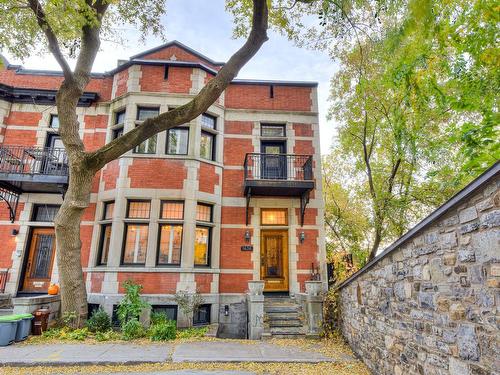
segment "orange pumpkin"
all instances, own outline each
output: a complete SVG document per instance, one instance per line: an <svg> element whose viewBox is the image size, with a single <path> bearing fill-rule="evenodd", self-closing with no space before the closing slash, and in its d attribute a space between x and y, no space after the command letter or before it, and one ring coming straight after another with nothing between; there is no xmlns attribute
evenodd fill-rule
<svg viewBox="0 0 500 375"><path fill-rule="evenodd" d="M48 289L48 294L51 295L57 295L59 291L59 286L57 284L53 284L51 283Z"/></svg>

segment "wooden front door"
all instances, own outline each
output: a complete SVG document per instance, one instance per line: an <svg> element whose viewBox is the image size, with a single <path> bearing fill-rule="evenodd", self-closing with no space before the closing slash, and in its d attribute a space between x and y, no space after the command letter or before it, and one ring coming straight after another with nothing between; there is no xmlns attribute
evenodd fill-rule
<svg viewBox="0 0 500 375"><path fill-rule="evenodd" d="M288 264L288 234L287 230L261 230L261 279L265 281L265 286L264 291L269 292L283 292L289 290L288 273L289 273Z"/></svg>
<svg viewBox="0 0 500 375"><path fill-rule="evenodd" d="M53 228L33 228L32 233L27 262L26 265L22 290L23 292L40 293L46 293L50 283L56 247L55 232Z"/></svg>

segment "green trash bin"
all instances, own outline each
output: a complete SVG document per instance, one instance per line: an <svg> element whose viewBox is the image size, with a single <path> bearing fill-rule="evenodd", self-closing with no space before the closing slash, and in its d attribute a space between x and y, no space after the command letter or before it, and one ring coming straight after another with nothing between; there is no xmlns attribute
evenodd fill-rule
<svg viewBox="0 0 500 375"><path fill-rule="evenodd" d="M17 342L27 339L31 331L31 323L33 319L34 318L32 314L26 313L28 314L21 314L15 315L16 317L20 319L17 330L15 340Z"/></svg>
<svg viewBox="0 0 500 375"><path fill-rule="evenodd" d="M19 323L22 319L15 315L8 315L4 316L0 316L0 346L6 346L14 342L16 337L17 330Z"/></svg>

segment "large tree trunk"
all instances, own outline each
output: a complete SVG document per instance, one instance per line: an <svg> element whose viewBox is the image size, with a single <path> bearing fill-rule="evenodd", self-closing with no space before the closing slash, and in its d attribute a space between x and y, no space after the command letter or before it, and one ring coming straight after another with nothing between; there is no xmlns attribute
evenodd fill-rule
<svg viewBox="0 0 500 375"><path fill-rule="evenodd" d="M85 283L81 263L81 248L80 229L81 219L84 209L89 206L91 188L93 173L78 165L70 167L70 174L69 185L62 205L55 219L55 224L57 251L57 259L61 289L61 296L62 312L65 314L75 314L74 326L81 326L84 322L87 316L87 297Z"/></svg>

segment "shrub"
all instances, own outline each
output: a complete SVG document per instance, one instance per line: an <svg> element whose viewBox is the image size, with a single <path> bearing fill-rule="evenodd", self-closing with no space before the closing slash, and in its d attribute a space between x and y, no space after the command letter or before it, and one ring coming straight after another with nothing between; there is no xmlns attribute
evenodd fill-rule
<svg viewBox="0 0 500 375"><path fill-rule="evenodd" d="M95 340L101 342L103 341L118 340L120 337L119 333L116 332L110 329L111 330L109 330L105 332L96 332L95 336Z"/></svg>
<svg viewBox="0 0 500 375"><path fill-rule="evenodd" d="M165 321L159 321L151 325L149 329L148 335L152 341L165 341L172 340L176 338L176 322L168 319Z"/></svg>
<svg viewBox="0 0 500 375"><path fill-rule="evenodd" d="M152 312L150 317L151 325L157 324L160 323L165 323L169 321L170 320L167 315L163 312Z"/></svg>
<svg viewBox="0 0 500 375"><path fill-rule="evenodd" d="M193 338L204 337L208 331L208 327L198 327L196 328L188 328L177 332L177 338L186 339Z"/></svg>
<svg viewBox="0 0 500 375"><path fill-rule="evenodd" d="M45 331L43 331L41 337L49 339L53 339L60 338L62 330L61 328L52 328Z"/></svg>
<svg viewBox="0 0 500 375"><path fill-rule="evenodd" d="M87 328L80 328L82 329L77 329L69 331L63 336L60 337L62 338L72 340L76 340L81 341L85 340L88 336L89 332Z"/></svg>
<svg viewBox="0 0 500 375"><path fill-rule="evenodd" d="M197 289L196 293L191 293L186 290L181 290L174 295L174 299L181 310L184 314L188 316L192 313L197 311L204 302L203 298ZM189 324L191 325L192 321L190 320Z"/></svg>
<svg viewBox="0 0 500 375"><path fill-rule="evenodd" d="M102 333L109 331L111 328L111 320L108 314L100 307L98 310L94 311L91 317L86 321L86 326L90 332L97 333L97 332Z"/></svg>
<svg viewBox="0 0 500 375"><path fill-rule="evenodd" d="M130 340L143 337L145 335L145 331L144 328L140 322L136 319L130 319L123 325L122 326L122 336L124 340Z"/></svg>
<svg viewBox="0 0 500 375"><path fill-rule="evenodd" d="M142 300L140 293L142 289L142 286L131 281L127 279L122 285L125 290L125 294L124 298L120 302L117 311L119 321L123 331L124 325L129 321L134 320L138 321L141 313L143 309L150 307L148 303Z"/></svg>

